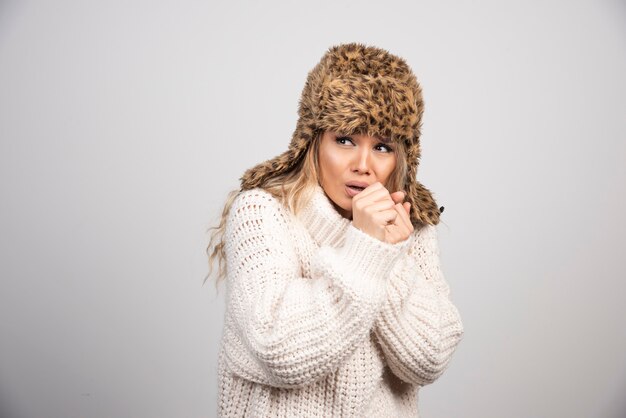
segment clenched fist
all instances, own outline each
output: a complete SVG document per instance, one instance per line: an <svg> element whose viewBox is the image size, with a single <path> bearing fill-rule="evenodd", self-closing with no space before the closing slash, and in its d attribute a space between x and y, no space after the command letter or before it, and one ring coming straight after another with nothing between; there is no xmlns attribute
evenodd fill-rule
<svg viewBox="0 0 626 418"><path fill-rule="evenodd" d="M403 191L398 191L390 194L388 190L378 181L369 186L352 198L352 203L353 225L357 228L371 236L385 242L393 244L407 239L414 230L409 218L410 202L401 203L406 195Z"/></svg>

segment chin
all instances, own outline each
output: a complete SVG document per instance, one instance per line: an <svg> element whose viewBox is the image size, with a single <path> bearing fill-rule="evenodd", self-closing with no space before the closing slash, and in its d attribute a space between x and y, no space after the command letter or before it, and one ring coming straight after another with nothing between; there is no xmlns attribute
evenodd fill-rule
<svg viewBox="0 0 626 418"><path fill-rule="evenodd" d="M330 201L338 212L343 216L347 216L351 219L352 206L352 202L350 198L340 195L339 198L328 196Z"/></svg>
<svg viewBox="0 0 626 418"><path fill-rule="evenodd" d="M341 202L343 204L339 205L336 205L337 209L341 209L341 214L346 217L350 219L352 218L352 203L351 199L343 199L345 200Z"/></svg>

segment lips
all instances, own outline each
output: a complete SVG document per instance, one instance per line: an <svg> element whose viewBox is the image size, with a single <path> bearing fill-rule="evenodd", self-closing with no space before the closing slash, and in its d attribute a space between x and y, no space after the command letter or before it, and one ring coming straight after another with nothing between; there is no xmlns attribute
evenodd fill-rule
<svg viewBox="0 0 626 418"><path fill-rule="evenodd" d="M351 197L355 196L356 195L362 191L367 187L370 186L366 183L362 182L349 182L347 183L346 184L346 193Z"/></svg>
<svg viewBox="0 0 626 418"><path fill-rule="evenodd" d="M370 185L364 182L349 182L345 184L347 185L346 186L353 188L362 190L368 187Z"/></svg>

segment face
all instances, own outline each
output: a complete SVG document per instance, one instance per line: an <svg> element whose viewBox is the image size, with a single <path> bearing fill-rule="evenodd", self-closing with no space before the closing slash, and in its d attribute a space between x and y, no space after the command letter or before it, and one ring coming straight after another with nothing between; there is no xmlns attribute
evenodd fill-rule
<svg viewBox="0 0 626 418"><path fill-rule="evenodd" d="M384 142L379 138L357 134L345 136L333 131L324 131L319 146L319 152L318 156L321 186L336 208L345 218L352 219L352 198L366 187L376 182L380 182L386 187L390 177L396 166L397 157L394 149L395 145L389 142Z"/></svg>

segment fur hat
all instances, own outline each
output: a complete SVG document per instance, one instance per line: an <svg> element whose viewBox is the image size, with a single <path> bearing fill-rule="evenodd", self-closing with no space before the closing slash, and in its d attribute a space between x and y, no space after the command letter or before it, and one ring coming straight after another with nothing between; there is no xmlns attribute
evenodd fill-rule
<svg viewBox="0 0 626 418"><path fill-rule="evenodd" d="M319 62L309 73L300 99L298 112L299 118L287 151L246 171L241 178L241 189L245 190L263 186L266 180L292 169L304 156L311 142L323 130L333 130L344 135L363 134L388 138L395 142L405 141L407 153L407 177L405 181L406 201L411 203L410 219L414 226L425 223L437 225L443 208L439 209L430 191L415 179L421 151L420 147L421 121L424 108L421 88L412 71L403 59L379 48L358 43L350 43L333 46L328 49Z"/></svg>

